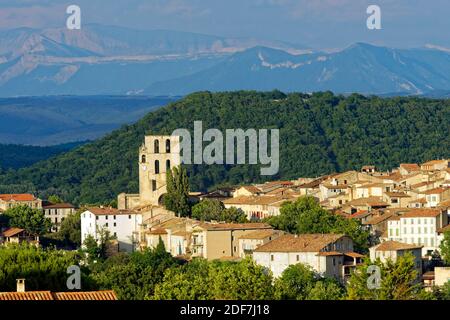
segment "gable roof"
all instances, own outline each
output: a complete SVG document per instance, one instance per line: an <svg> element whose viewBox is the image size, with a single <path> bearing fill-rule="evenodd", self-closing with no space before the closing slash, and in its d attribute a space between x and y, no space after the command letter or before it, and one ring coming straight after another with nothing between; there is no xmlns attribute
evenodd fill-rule
<svg viewBox="0 0 450 320"><path fill-rule="evenodd" d="M131 210L121 210L113 208L104 208L92 207L94 208L89 208L85 211L88 211L95 215L129 215L138 214L138 212Z"/></svg>
<svg viewBox="0 0 450 320"><path fill-rule="evenodd" d="M7 201L7 202L12 201L31 201L38 200L31 194L0 194L0 200Z"/></svg>
<svg viewBox="0 0 450 320"><path fill-rule="evenodd" d="M14 228L10 228L4 231L3 234L4 237L11 237L21 233L22 232L26 230L19 228L12 227Z"/></svg>
<svg viewBox="0 0 450 320"><path fill-rule="evenodd" d="M324 249L328 245L335 242L345 236L344 234L310 234L296 235L288 234L282 236L267 243L261 246L254 250L254 252L318 252Z"/></svg>
<svg viewBox="0 0 450 320"><path fill-rule="evenodd" d="M403 243L395 241L385 241L378 245L375 249L375 251L395 251L400 250L419 249L423 247L424 246L420 246L412 244Z"/></svg>
<svg viewBox="0 0 450 320"><path fill-rule="evenodd" d="M117 300L117 297L114 291L110 290L104 291L80 292L59 292L53 293L49 291L39 291L17 292L0 292L0 300L19 300L23 301L50 300Z"/></svg>
<svg viewBox="0 0 450 320"><path fill-rule="evenodd" d="M424 217L436 217L440 215L441 214L441 210L437 209L423 208L419 208L421 209L411 209L407 212L402 215L401 218Z"/></svg>

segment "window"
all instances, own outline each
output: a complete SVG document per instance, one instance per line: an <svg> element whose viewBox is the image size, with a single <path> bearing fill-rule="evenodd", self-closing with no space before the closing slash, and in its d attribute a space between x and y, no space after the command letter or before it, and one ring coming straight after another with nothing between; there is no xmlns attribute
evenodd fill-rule
<svg viewBox="0 0 450 320"><path fill-rule="evenodd" d="M58 223L58 219L59 218L55 217L55 224Z"/></svg>
<svg viewBox="0 0 450 320"><path fill-rule="evenodd" d="M117 237L117 233L115 231L113 235L115 236L113 237Z"/></svg>
<svg viewBox="0 0 450 320"><path fill-rule="evenodd" d="M299 255L296 255L296 260L298 263L299 259Z"/></svg>
<svg viewBox="0 0 450 320"><path fill-rule="evenodd" d="M105 215L105 219L108 220L108 215Z"/></svg>
<svg viewBox="0 0 450 320"><path fill-rule="evenodd" d="M146 163L146 155L142 155L141 158L141 163Z"/></svg>
<svg viewBox="0 0 450 320"><path fill-rule="evenodd" d="M156 180L152 180L152 191L156 191L157 187Z"/></svg>
<svg viewBox="0 0 450 320"><path fill-rule="evenodd" d="M170 160L166 160L166 171L170 171Z"/></svg>
<svg viewBox="0 0 450 320"><path fill-rule="evenodd" d="M155 163L155 174L159 174L160 172L159 164L159 160L156 160Z"/></svg>
<svg viewBox="0 0 450 320"><path fill-rule="evenodd" d="M131 215L129 215L129 219L131 219Z"/></svg>
<svg viewBox="0 0 450 320"><path fill-rule="evenodd" d="M114 222L114 227L116 227L116 222Z"/></svg>
<svg viewBox="0 0 450 320"><path fill-rule="evenodd" d="M396 236L399 236L399 229L396 229Z"/></svg>
<svg viewBox="0 0 450 320"><path fill-rule="evenodd" d="M431 238L430 241L430 246L434 246L434 238Z"/></svg>
<svg viewBox="0 0 450 320"><path fill-rule="evenodd" d="M105 226L108 227L109 226L108 223L105 223Z"/></svg>
<svg viewBox="0 0 450 320"><path fill-rule="evenodd" d="M99 216L96 216L96 220L99 220Z"/></svg>
<svg viewBox="0 0 450 320"><path fill-rule="evenodd" d="M336 261L334 257L333 259L333 266L337 265L336 264Z"/></svg>
<svg viewBox="0 0 450 320"><path fill-rule="evenodd" d="M159 140L155 140L154 143L154 153L159 153Z"/></svg>
<svg viewBox="0 0 450 320"><path fill-rule="evenodd" d="M115 216L114 214L113 219L116 220L116 215Z"/></svg>
<svg viewBox="0 0 450 320"><path fill-rule="evenodd" d="M271 255L271 261L274 261L274 255Z"/></svg>
<svg viewBox="0 0 450 320"><path fill-rule="evenodd" d="M165 145L166 149L166 153L170 153L171 151L171 146L170 139L167 139Z"/></svg>

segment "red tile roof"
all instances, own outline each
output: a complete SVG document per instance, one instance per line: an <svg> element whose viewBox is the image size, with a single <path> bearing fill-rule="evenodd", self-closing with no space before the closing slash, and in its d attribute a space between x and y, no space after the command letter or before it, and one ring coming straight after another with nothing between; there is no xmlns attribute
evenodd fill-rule
<svg viewBox="0 0 450 320"><path fill-rule="evenodd" d="M380 244L376 247L375 251L395 251L399 250L418 249L424 247L412 244L403 243L395 241L385 241Z"/></svg>
<svg viewBox="0 0 450 320"><path fill-rule="evenodd" d="M28 292L0 292L0 301L3 300L28 300L26 301L35 300L54 300L52 293L49 291L32 291Z"/></svg>
<svg viewBox="0 0 450 320"><path fill-rule="evenodd" d="M8 229L3 232L3 236L6 237L11 237L16 235L24 231L24 229L17 228L13 227L13 228Z"/></svg>
<svg viewBox="0 0 450 320"><path fill-rule="evenodd" d="M33 201L37 199L31 194L0 194L0 200L7 201L7 202L12 201Z"/></svg>
<svg viewBox="0 0 450 320"><path fill-rule="evenodd" d="M318 252L325 248L328 245L335 242L345 236L342 234L310 234L296 235L288 234L282 236L263 245L257 248L254 252Z"/></svg>
<svg viewBox="0 0 450 320"><path fill-rule="evenodd" d="M437 209L412 209L410 210L401 216L403 218L422 217L436 217L441 214L441 210Z"/></svg>
<svg viewBox="0 0 450 320"><path fill-rule="evenodd" d="M110 290L108 291L103 291L81 292L60 292L54 293L55 300L110 300L117 300L117 297L114 291Z"/></svg>
<svg viewBox="0 0 450 320"><path fill-rule="evenodd" d="M0 292L0 300L21 300L25 301L40 300L117 300L117 297L114 291L110 290L111 291L103 291L81 292L59 292L53 293L49 291L39 291L17 292Z"/></svg>

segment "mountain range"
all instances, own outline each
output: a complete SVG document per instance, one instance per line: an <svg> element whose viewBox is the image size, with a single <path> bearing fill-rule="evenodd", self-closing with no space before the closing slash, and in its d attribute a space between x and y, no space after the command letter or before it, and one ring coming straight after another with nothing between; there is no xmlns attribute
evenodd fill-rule
<svg viewBox="0 0 450 320"><path fill-rule="evenodd" d="M233 38L165 30L135 30L119 27L96 25L86 25L81 30L20 28L0 32L0 96L61 95L183 95L202 90L216 91L249 89L254 90L268 90L277 89L288 92L298 91L309 92L330 90L337 93L357 93L384 95L412 95L447 96L450 89L450 50L437 46L430 46L413 49L397 49L358 43L338 51L315 51L302 44L247 38Z"/></svg>

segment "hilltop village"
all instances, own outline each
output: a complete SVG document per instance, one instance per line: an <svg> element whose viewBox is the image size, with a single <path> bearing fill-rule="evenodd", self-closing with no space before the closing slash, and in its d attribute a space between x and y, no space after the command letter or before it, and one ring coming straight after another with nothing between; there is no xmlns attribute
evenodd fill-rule
<svg viewBox="0 0 450 320"><path fill-rule="evenodd" d="M212 200L220 201L226 209L234 208L245 214L247 222L202 221L187 217L181 217L165 208L162 200L167 191L167 172L181 163L178 136L147 136L139 152L139 194L119 194L117 199L118 207L95 207L83 208L81 215L81 237L82 243L89 237L99 240L102 230L107 230L114 237L112 252L132 252L156 247L162 241L166 250L173 256L189 260L198 257L210 260L222 260L235 261L250 257L258 264L272 271L274 277L279 277L288 266L300 263L308 265L319 274L333 278L345 284L352 271L361 264L364 258L387 260L394 260L408 252L413 255L420 280L427 287L443 285L450 275L450 269L438 265L439 251L445 232L450 231L450 159L432 160L421 164L404 163L394 170L387 172L379 171L374 165L367 165L356 171L350 171L311 178L300 178L288 181L274 181L258 184L221 188L209 193L189 193L193 202ZM282 214L283 207L305 197L312 200L331 213L346 219L357 220L370 235L367 252L358 252L353 239L348 234L320 233L293 234L273 228L266 220ZM53 224L52 231L57 232L61 222L77 209L71 204L43 201L30 194L0 195L0 213L16 206L23 205L42 210ZM0 242L6 244L27 241L38 245L39 238L23 229L10 228L2 230Z"/></svg>

